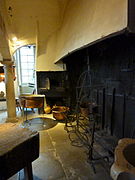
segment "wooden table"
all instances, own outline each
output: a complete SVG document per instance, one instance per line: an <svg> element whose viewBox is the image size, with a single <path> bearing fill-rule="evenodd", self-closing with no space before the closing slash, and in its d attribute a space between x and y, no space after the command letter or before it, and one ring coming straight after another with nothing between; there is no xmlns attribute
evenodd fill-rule
<svg viewBox="0 0 135 180"><path fill-rule="evenodd" d="M16 124L10 123L3 123L5 124L0 124L0 180L5 180L12 176L22 169L24 168L25 175L25 179L28 180L33 180L32 167L32 161L33 161L39 157L39 133L37 132L30 131L29 129L23 128Z"/></svg>
<svg viewBox="0 0 135 180"><path fill-rule="evenodd" d="M24 98L26 100L36 100L34 101L39 100L41 100L43 103L44 108L46 106L46 102L45 95L35 94L23 94L19 97L22 98Z"/></svg>
<svg viewBox="0 0 135 180"><path fill-rule="evenodd" d="M26 112L27 112L27 108L33 108L31 109L36 108L38 108L40 113L44 113L44 109L46 106L46 102L45 95L35 94L23 94L19 97L21 101L21 106L23 109L23 111L25 107L26 108Z"/></svg>

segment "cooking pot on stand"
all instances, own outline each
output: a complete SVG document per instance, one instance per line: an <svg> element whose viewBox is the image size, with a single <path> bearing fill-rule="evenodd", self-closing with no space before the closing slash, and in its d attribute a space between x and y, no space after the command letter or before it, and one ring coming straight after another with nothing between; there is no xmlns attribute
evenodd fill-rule
<svg viewBox="0 0 135 180"><path fill-rule="evenodd" d="M56 120L65 120L67 118L68 110L69 112L69 107L61 106L56 106L52 108L52 112L53 116Z"/></svg>

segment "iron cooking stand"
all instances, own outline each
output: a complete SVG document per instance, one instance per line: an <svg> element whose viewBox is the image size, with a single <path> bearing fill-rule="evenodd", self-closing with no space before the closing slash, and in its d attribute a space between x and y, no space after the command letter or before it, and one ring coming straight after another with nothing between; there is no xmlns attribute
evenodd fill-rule
<svg viewBox="0 0 135 180"><path fill-rule="evenodd" d="M76 96L77 102L75 110L76 118L76 125L75 132L77 136L81 142L83 146L85 146L88 150L88 161L91 165L93 169L94 173L96 173L96 170L94 164L95 161L107 160L108 163L109 161L109 160L108 156L101 156L94 148L95 138L95 134L96 128L97 130L96 124L98 124L97 119L99 116L98 112L94 112L97 111L98 105L97 106L98 101L98 99L97 101L96 105L89 114L87 120L88 118L88 123L85 125L81 122L80 117L80 106L83 101L83 100L87 98L90 103L95 103L92 98L92 91L93 93L95 89L96 90L104 86L102 85L92 85L92 74L90 70L89 57L90 56L87 56L87 60L88 70L84 71L80 76L77 84L76 91ZM94 156L95 153L99 155L98 156L97 158L95 157ZM83 118L86 120L86 117ZM97 96L97 99L99 98Z"/></svg>

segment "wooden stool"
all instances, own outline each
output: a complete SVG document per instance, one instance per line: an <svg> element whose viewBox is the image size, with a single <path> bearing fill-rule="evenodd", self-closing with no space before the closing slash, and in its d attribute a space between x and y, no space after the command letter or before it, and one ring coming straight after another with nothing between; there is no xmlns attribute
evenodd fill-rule
<svg viewBox="0 0 135 180"><path fill-rule="evenodd" d="M22 169L24 168L24 172L25 178L27 180L33 180L32 167L32 161L33 161L39 157L39 133L37 132L33 132L28 129L24 128L22 128L19 126L15 124L11 123L3 123L5 124L0 124L0 180L5 180L12 176Z"/></svg>

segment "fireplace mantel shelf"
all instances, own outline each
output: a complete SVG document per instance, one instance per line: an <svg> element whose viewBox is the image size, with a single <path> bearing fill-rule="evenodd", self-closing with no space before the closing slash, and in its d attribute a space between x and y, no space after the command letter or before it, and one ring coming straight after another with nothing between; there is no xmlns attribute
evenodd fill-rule
<svg viewBox="0 0 135 180"><path fill-rule="evenodd" d="M47 97L66 97L67 95L66 91L64 90L66 89L61 90L63 89L60 90L56 89L51 89L49 90L45 88L39 88L39 93L42 94L43 94Z"/></svg>

